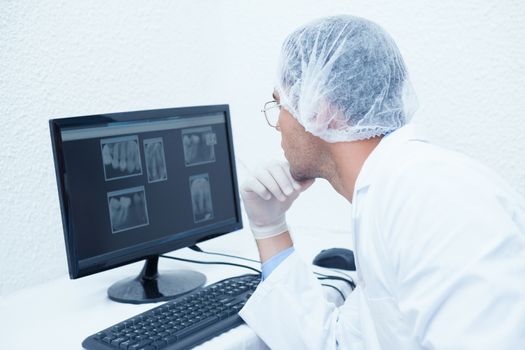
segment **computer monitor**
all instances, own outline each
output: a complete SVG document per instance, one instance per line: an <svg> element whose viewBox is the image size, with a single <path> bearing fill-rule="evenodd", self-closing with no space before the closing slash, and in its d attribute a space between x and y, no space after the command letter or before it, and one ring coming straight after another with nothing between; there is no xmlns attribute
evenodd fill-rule
<svg viewBox="0 0 525 350"><path fill-rule="evenodd" d="M108 296L115 301L134 303L154 302L169 299L188 292L203 285L206 279L202 273L190 270L178 270L159 274L157 268L159 255L231 232L242 228L242 224L229 110L229 105L208 106L162 109L55 119L49 120L70 278L74 279L145 259L146 263L140 275L117 282L108 289Z"/></svg>

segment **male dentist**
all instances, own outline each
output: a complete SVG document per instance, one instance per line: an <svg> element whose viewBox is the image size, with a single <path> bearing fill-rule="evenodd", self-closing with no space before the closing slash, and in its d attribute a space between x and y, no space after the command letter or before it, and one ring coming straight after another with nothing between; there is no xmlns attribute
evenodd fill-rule
<svg viewBox="0 0 525 350"><path fill-rule="evenodd" d="M350 16L337 16L317 20L294 31L285 41L273 101L264 106L268 123L280 130L287 163L277 163L257 171L240 189L263 265L263 281L239 314L271 349L525 349L525 207L523 199L495 173L468 157L430 144L409 122L416 103L404 62L391 37L379 26L367 20ZM320 285L308 266L296 255L284 215L297 197L312 184L315 178L325 178L351 205L353 241L358 276L357 287L339 308L326 301ZM324 203L318 210L330 210L330 206Z"/></svg>

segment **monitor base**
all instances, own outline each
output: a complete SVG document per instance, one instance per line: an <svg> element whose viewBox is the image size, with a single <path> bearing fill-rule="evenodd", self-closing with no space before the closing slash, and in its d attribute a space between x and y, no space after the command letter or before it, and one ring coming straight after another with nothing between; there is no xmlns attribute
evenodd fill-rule
<svg viewBox="0 0 525 350"><path fill-rule="evenodd" d="M136 304L149 303L169 300L190 292L197 288L203 286L206 281L206 276L200 272L189 270L176 270L159 274L157 269L158 263L158 256L147 258L143 269L139 276L126 278L115 283L108 289L108 296L111 300L119 302Z"/></svg>

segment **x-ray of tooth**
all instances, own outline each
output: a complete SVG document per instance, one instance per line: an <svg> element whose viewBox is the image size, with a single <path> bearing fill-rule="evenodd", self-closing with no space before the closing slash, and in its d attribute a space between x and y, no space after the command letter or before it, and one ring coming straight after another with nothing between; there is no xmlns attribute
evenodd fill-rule
<svg viewBox="0 0 525 350"><path fill-rule="evenodd" d="M211 126L201 127L181 130L185 160L185 165L188 166L197 165L206 163L215 162L215 144L217 144L216 134L213 131Z"/></svg>
<svg viewBox="0 0 525 350"><path fill-rule="evenodd" d="M157 138L147 139L143 140L144 146L144 151L146 167L148 178L149 183L157 182L167 180L167 173L163 141L162 137Z"/></svg>
<svg viewBox="0 0 525 350"><path fill-rule="evenodd" d="M107 193L108 206L112 233L120 232L148 225L149 221L147 208L145 191L144 186L136 187Z"/></svg>
<svg viewBox="0 0 525 350"><path fill-rule="evenodd" d="M138 136L126 136L120 137L100 140L105 179L106 181L119 179L134 176L142 175L142 168L139 147Z"/></svg>
<svg viewBox="0 0 525 350"><path fill-rule="evenodd" d="M190 176L190 189L192 202L194 221L196 223L204 221L213 219L213 210L211 192L209 178L208 174L199 174L201 175Z"/></svg>

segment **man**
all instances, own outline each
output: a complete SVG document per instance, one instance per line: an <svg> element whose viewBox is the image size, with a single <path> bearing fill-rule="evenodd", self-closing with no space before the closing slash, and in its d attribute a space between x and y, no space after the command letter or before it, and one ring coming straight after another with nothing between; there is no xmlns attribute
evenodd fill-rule
<svg viewBox="0 0 525 350"><path fill-rule="evenodd" d="M263 280L240 314L250 327L273 349L525 349L525 209L523 200L493 172L463 155L442 149L427 142L408 121L413 111L413 98L404 63L394 42L379 26L366 20L349 16L337 16L316 21L296 30L285 40L273 105L280 108L277 128L282 133L282 146L289 164L277 164L260 170L242 186L241 193L263 264ZM353 244L357 266L358 286L339 309L324 299L321 287L307 265L298 258L286 225L285 213L299 194L310 186L315 178L326 178L336 191L352 203Z"/></svg>

